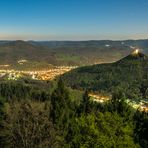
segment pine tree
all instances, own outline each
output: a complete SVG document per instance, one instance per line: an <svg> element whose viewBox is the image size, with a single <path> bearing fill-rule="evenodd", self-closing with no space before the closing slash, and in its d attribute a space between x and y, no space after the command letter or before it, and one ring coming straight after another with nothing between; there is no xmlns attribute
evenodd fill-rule
<svg viewBox="0 0 148 148"><path fill-rule="evenodd" d="M54 90L51 96L51 100L50 115L51 119L53 123L60 127L64 127L67 126L68 120L69 120L70 112L70 104L69 93L67 89L66 89L62 80L60 79L58 82L57 88Z"/></svg>
<svg viewBox="0 0 148 148"><path fill-rule="evenodd" d="M85 113L83 114L88 113L89 113L91 109L90 108L90 99L89 94L87 89L84 94L81 102L79 107L77 111L78 114Z"/></svg>
<svg viewBox="0 0 148 148"><path fill-rule="evenodd" d="M5 101L1 96L0 99L0 131L3 129L3 122L5 114L4 109L4 105ZM3 134L2 136L0 132L0 148L1 147L3 147Z"/></svg>
<svg viewBox="0 0 148 148"><path fill-rule="evenodd" d="M3 119L4 115L4 102L5 102L3 98L1 96L0 99L0 124Z"/></svg>

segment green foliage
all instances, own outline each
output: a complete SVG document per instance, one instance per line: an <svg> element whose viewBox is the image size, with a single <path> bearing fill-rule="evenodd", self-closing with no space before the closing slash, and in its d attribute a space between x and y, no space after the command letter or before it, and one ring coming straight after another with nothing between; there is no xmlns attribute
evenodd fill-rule
<svg viewBox="0 0 148 148"><path fill-rule="evenodd" d="M5 99L1 97L0 98L0 125L2 120L3 120L4 116L5 112L4 114L4 109Z"/></svg>
<svg viewBox="0 0 148 148"><path fill-rule="evenodd" d="M4 98L0 97L0 132L3 128L3 122L5 118L5 113L6 115L5 110L5 102L6 100ZM3 137L2 139L3 135L0 134L0 148L3 143Z"/></svg>
<svg viewBox="0 0 148 148"><path fill-rule="evenodd" d="M110 107L109 111L114 112L112 111L116 112L122 116L123 116L129 119L130 117L131 111L132 111L130 106L125 102L126 98L126 97L122 89L118 89L114 92L113 92L111 101L110 102L109 107Z"/></svg>
<svg viewBox="0 0 148 148"><path fill-rule="evenodd" d="M148 113L144 112L140 112L138 109L134 116L135 126L134 132L135 134L135 140L142 146L140 147L147 148L148 146L148 135L147 137L148 131Z"/></svg>
<svg viewBox="0 0 148 148"><path fill-rule="evenodd" d="M133 136L132 125L130 124L124 123L123 118L122 119L119 115L110 113L108 112L104 112L106 113L91 114L83 116L80 117L76 119L76 123L78 127L77 133L72 137L71 142L71 147L83 147L87 148L92 147L130 147L128 148L135 147L140 147L134 143Z"/></svg>
<svg viewBox="0 0 148 148"><path fill-rule="evenodd" d="M54 128L52 123L49 118L49 110L46 108L44 103L33 102L29 101L23 101L19 102L12 102L16 104L10 104L7 106L6 117L6 118L3 124L4 124L3 129L1 129L0 135L3 139L3 143L2 147L6 147L25 148L30 148L34 147L38 148L45 147L60 147L59 143L60 139L58 137L59 133Z"/></svg>
<svg viewBox="0 0 148 148"><path fill-rule="evenodd" d="M136 56L130 55L114 63L106 64L95 65L82 67L75 69L67 73L62 76L61 77L65 83L67 85L73 88L85 90L86 89L93 91L104 91L112 93L115 90L120 88L125 94L128 99L132 99L137 101L147 96L147 85L148 85L147 81L148 77L147 73L148 63L148 57L144 55L140 52L138 57Z"/></svg>
<svg viewBox="0 0 148 148"><path fill-rule="evenodd" d="M55 84L51 84L48 82L24 80L13 82L0 82L0 92L6 99L6 103L1 97L0 102L0 113L1 117L0 138L0 147L16 147L27 148L33 147L38 148L43 147L60 148L64 147L71 148L104 147L110 148L112 147L119 148L126 147L132 148L147 147L148 117L146 113L135 112L125 101L128 93L125 92L125 83L112 89L112 100L105 103L101 103L93 102L90 98L86 90L82 96L82 92L70 89L66 87L60 78L55 88ZM142 89L145 93L145 84ZM137 80L135 84L137 87Z"/></svg>
<svg viewBox="0 0 148 148"><path fill-rule="evenodd" d="M15 100L26 99L30 98L30 99L42 101L49 100L50 96L50 90L49 90L51 86L49 85L51 84L43 83L38 81L26 80L20 80L16 81L0 81L0 95L6 99L8 101Z"/></svg>
<svg viewBox="0 0 148 148"><path fill-rule="evenodd" d="M90 102L91 104L90 99L87 89L84 94L81 102L77 110L78 115L79 114L83 114L88 113L91 111L90 106Z"/></svg>
<svg viewBox="0 0 148 148"><path fill-rule="evenodd" d="M50 115L51 118L53 123L59 126L59 127L62 126L61 128L64 128L68 126L68 122L70 115L70 104L71 106L70 102L69 93L67 89L65 87L61 79L60 81L59 79L57 87L53 92L51 96L51 100Z"/></svg>

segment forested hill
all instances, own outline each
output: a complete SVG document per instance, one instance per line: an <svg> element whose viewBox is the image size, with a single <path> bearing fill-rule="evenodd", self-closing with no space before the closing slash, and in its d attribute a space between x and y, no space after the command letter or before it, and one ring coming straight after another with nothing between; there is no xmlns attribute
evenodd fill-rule
<svg viewBox="0 0 148 148"><path fill-rule="evenodd" d="M147 98L148 96L148 57L142 53L138 52L139 53L132 53L126 57L114 63L108 64L101 64L90 66L89 66L78 68L69 72L65 74L61 77L64 81L65 83L73 88L80 89L87 89L95 91L102 91L111 92L115 90L120 89L125 92L129 99L130 98L140 98L142 97Z"/></svg>

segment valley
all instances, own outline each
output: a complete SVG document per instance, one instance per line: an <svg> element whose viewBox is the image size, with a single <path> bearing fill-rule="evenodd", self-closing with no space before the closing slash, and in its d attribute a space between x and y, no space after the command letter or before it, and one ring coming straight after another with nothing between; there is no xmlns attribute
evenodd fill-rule
<svg viewBox="0 0 148 148"><path fill-rule="evenodd" d="M20 79L24 77L28 77L34 80L52 80L56 78L56 77L61 75L73 69L78 68L75 66L55 66L55 67L45 70L37 70L27 71L23 70L25 71L21 70L22 71L11 69L13 70L2 70L1 68L0 73L0 77L1 79L12 80L16 80Z"/></svg>
<svg viewBox="0 0 148 148"><path fill-rule="evenodd" d="M57 79L58 77L62 77L63 78L66 76L74 71L80 70L81 72L81 69L87 72L88 71L87 67L69 66L52 66L44 68L42 66L41 70L34 70L36 69L29 70L25 70L9 69L10 65L6 64L7 65L1 65L0 74L0 79L2 80L15 81L20 80L24 78L28 78L33 80L44 81L51 81ZM107 91L106 91L102 89L103 87L100 88L104 91L105 91L105 95L97 93L96 94L93 87L96 85L92 85L92 87L90 90L92 91L89 95L93 100L94 101L98 102L103 103L107 101L111 100L112 96L110 95L106 95ZM120 63L121 66L126 60L128 65L130 63L130 59L138 56L142 59L144 55L140 53L138 49L136 49L130 55L122 59L117 62L111 64L111 63L106 65L105 67L108 67L106 72L110 69L109 65L112 65L112 69L113 69L117 66L116 63ZM148 111L148 102L144 99L138 100L134 100L126 99L127 103L131 105L133 108L138 109L138 108L142 111ZM79 85L81 79L80 78L81 75L78 76L80 80L78 80L76 75L75 78L70 74L70 78L74 79L69 81L72 83L71 87L75 87L72 85ZM94 80L93 76L94 74L94 70L92 67L92 71L90 68L89 72L92 75L86 77L85 74L86 76L85 72L82 76L82 79L86 78L86 80L91 76L90 80L88 81L92 81ZM27 60L18 60L17 64L18 63L21 66L25 66L28 62ZM105 65L103 64L99 64L94 66L100 66L100 71L101 70L101 68L104 75L105 73L103 68L102 70L101 66ZM65 83L67 83L68 79L66 77ZM105 82L106 80L110 81L109 80L108 78L105 78ZM85 88L80 85L82 90ZM86 87L90 86L87 83ZM133 63L135 61L132 61L132 65ZM148 66L144 65L144 67L146 67ZM115 75L116 71L116 69L114 73ZM101 75L101 71L99 72ZM144 60L147 60L147 56L146 59ZM77 82L78 81L78 84L76 84ZM96 81L95 81L95 82L99 83ZM84 79L83 82L84 84ZM111 90L110 93L111 95ZM129 61L128 59L129 57ZM85 69L86 67L86 71Z"/></svg>
<svg viewBox="0 0 148 148"><path fill-rule="evenodd" d="M143 130L147 124L148 102L148 74L147 76L148 59L147 55L136 48L133 49L122 51L122 58L119 58L121 53L110 48L108 43L105 48L109 48L106 52L90 53L85 56L85 61L80 64L83 58L77 57L81 55L79 49L76 57L75 55L70 58L71 54L65 56L65 52L59 56L46 52L44 53L38 50L38 55L35 51L36 47L32 49L32 45L29 45L32 55L27 55L22 52L27 52L22 47L26 46L26 43L19 42L19 49L18 47L18 43L15 42L15 49L12 45L13 50L21 50L19 54L16 55L11 53L13 56L8 57L5 61L1 59L0 66L0 115L3 126L2 131L2 135L0 132L0 138L6 137L15 137L21 148L22 143L18 137L18 133L28 141L34 145L34 139L30 133L36 133L41 128L43 132L41 132L40 137L44 138L44 136L50 134L45 145L52 145L50 138L51 137L58 142L57 135L64 140L59 143L58 147L66 147L66 145L73 146L79 142L84 140L83 145L88 142L90 138L93 139L96 137L95 141L90 142L89 146L91 145L101 146L99 142L103 142L103 147L108 147L107 141L109 141L113 147L121 145L119 144L130 147L139 147L139 145L147 145L147 141L143 143L133 141L137 134L137 130L141 129L136 123L142 123L142 128ZM114 143L114 139L119 139L119 133L122 140L118 143ZM9 145L16 145L16 141L12 142L8 139ZM8 140L4 138L5 142L0 144L5 146ZM12 50L8 45L5 49L9 49L8 54ZM56 62L55 57L58 57L61 61ZM27 138L24 131L24 130L28 129ZM146 136L142 138L136 138L141 140L146 139ZM75 64L70 62L71 60L75 60ZM147 135L146 131L139 131ZM89 135L91 137L85 138L82 137ZM65 132L63 137L60 132ZM111 139L109 134L112 134L113 139ZM122 137L128 138L123 141ZM48 133L52 130L53 134ZM96 58L99 62L95 62ZM108 54L112 56L107 57ZM93 135L98 131L97 132L96 136ZM17 128L21 126L21 129ZM72 143L68 141L74 141ZM91 61L90 63L87 59ZM104 140L106 141L104 145Z"/></svg>
<svg viewBox="0 0 148 148"><path fill-rule="evenodd" d="M95 64L110 63L117 61L131 53L131 52L137 48L142 52L146 54L148 53L148 40L135 40L115 41L109 40L75 41L42 41L44 42L38 41L27 41L18 40L14 41L0 41L0 68L8 69L23 70L40 70L48 68L50 68L53 66L86 66Z"/></svg>
<svg viewBox="0 0 148 148"><path fill-rule="evenodd" d="M141 112L145 111L143 112L148 112L148 101L146 100L140 99L142 100L136 101L128 99L126 99L125 102L127 103L133 108L137 110L138 108ZM110 95L104 95L96 93L89 93L90 98L95 102L104 103L105 103L111 100L112 98L112 96Z"/></svg>
<svg viewBox="0 0 148 148"><path fill-rule="evenodd" d="M1 0L0 3L0 148L148 148L148 0Z"/></svg>

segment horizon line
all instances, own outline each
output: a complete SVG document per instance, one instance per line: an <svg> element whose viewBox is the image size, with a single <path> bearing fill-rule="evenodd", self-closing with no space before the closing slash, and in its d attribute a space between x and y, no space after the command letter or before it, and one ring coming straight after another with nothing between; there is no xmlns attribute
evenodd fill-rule
<svg viewBox="0 0 148 148"><path fill-rule="evenodd" d="M58 41L56 42L60 41L58 42L63 41L69 41L70 42L71 41L75 42L82 41L125 41L134 40L132 41L141 40L148 40L148 38L141 38L137 39L92 39L84 40L86 39L82 40L84 39L80 40L73 40L69 39L69 40L68 39L58 40L53 40L55 39L51 40L53 39L47 40L48 39L43 40L29 39L30 40L20 39L0 39L0 41L25 41L26 42L31 41L35 41L39 42L48 41L48 42L53 41Z"/></svg>

